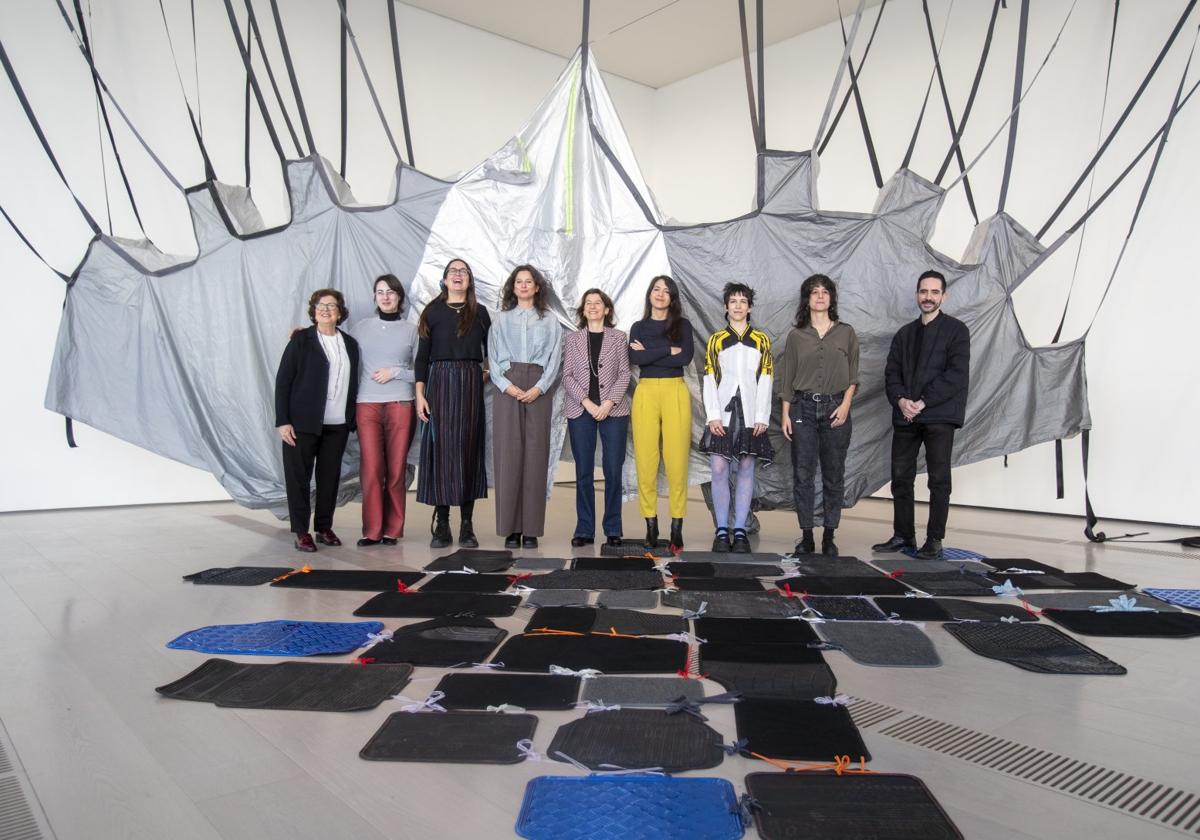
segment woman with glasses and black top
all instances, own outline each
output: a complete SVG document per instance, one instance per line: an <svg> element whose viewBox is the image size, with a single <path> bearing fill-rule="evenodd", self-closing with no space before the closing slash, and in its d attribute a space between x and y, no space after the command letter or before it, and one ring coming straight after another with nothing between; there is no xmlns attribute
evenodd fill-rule
<svg viewBox="0 0 1200 840"><path fill-rule="evenodd" d="M477 303L472 271L464 260L452 259L444 269L441 293L425 307L418 323L419 342L415 370L415 399L417 416L427 424L420 446L417 501L435 506L431 548L442 548L452 544L448 508L459 505L461 513L459 546L478 547L472 524L474 500L488 496L485 466L485 414L483 384L488 372L481 366L486 356L488 332L492 323L486 309Z"/></svg>
<svg viewBox="0 0 1200 840"><path fill-rule="evenodd" d="M342 543L332 529L333 515L337 500L341 463L350 432L354 430L360 354L357 340L337 328L349 315L342 292L332 289L319 289L309 298L308 315L314 326L294 331L282 356L275 381L276 428L282 441L283 464L291 530L295 537L295 549L305 552L317 551L310 528L310 491L315 467L316 486L314 528L317 542L336 547Z"/></svg>
<svg viewBox="0 0 1200 840"><path fill-rule="evenodd" d="M823 523L822 554L836 556L838 552L834 539L843 506L845 462L852 431L850 411L858 380L859 347L855 329L838 319L836 284L825 275L813 274L802 284L794 328L790 331L778 365L782 411L781 423L784 436L791 442L794 504L802 536L794 551L798 554L814 552L814 474L819 460L822 480Z"/></svg>
<svg viewBox="0 0 1200 840"><path fill-rule="evenodd" d="M361 456L360 477L363 497L362 510L362 535L357 544L362 547L380 544L393 545L403 536L406 510L406 464L415 429L414 404L415 360L418 342L417 326L401 318L405 293L400 281L390 273L379 277L374 284L375 316L357 321L350 331L360 345L362 366L356 415Z"/></svg>

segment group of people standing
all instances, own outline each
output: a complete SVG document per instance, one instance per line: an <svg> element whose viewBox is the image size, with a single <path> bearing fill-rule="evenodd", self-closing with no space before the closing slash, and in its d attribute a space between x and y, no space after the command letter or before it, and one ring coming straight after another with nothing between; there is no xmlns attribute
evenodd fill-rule
<svg viewBox="0 0 1200 840"><path fill-rule="evenodd" d="M338 328L349 316L342 292L321 288L309 298L310 328L295 331L281 359L276 382L276 424L282 443L289 512L297 550L341 544L331 526L348 434L357 428L360 443L363 529L357 545L394 544L404 535L407 461L418 419L426 425L421 440L416 500L434 507L431 548L451 546L450 508L459 507L458 545L475 548L474 501L487 496L485 388L493 388L492 429L497 531L508 548L535 548L544 531L554 388L560 381L576 475L576 548L596 541L595 454L599 439L604 480L603 534L610 545L622 545L622 469L631 426L640 506L649 548L660 542L657 502L660 464L669 484L669 544L682 549L693 407L683 375L696 352L692 326L682 313L678 284L667 275L653 278L646 293L644 313L627 334L614 327L614 303L600 288L586 290L576 311L576 330L565 335L548 309L549 284L531 264L515 267L502 287L500 311L494 318L477 302L474 277L467 262L453 258L443 270L440 293L424 308L416 325L401 318L406 294L392 274L375 280L375 316L357 321L347 333ZM780 397L782 431L791 448L794 501L801 533L796 552L815 553L814 478L819 468L822 487L822 554L838 555L835 536L844 499L845 462L852 430L851 408L858 385L859 347L855 329L838 318L836 283L819 273L803 281L794 323L777 361L766 333L750 325L756 292L745 283L729 283L723 291L726 325L706 339L702 390L705 424L698 448L711 459L715 552L750 552L746 529L757 468L775 457L768 434L774 396ZM884 374L893 416L892 489L895 506L894 534L875 550L914 549L913 490L919 448L925 446L931 496L930 519L920 557L940 557L950 490L950 460L954 431L964 422L970 337L965 324L939 311L946 291L942 274L928 270L917 281L921 317L895 334ZM631 400L628 392L632 365L641 374ZM315 518L308 498L315 468Z"/></svg>

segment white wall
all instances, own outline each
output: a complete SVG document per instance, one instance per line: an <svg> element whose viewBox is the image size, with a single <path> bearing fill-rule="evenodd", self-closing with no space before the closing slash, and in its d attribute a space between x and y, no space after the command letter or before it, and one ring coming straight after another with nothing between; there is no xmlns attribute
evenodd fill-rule
<svg viewBox="0 0 1200 840"><path fill-rule="evenodd" d="M1111 516L1191 524L1200 519L1200 492L1188 478L1200 464L1187 430L1200 413L1191 324L1198 297L1187 246L1196 229L1200 175L1186 161L1200 134L1200 101L1181 113L1120 275L1088 342L1093 421L1092 498L1099 512ZM0 336L0 355L9 374L3 426L11 443L0 487L0 511L225 498L213 478L81 427L78 450L64 447L61 418L40 408L63 294L62 284L0 223L0 281L6 301L20 300L21 314ZM431 174L446 175L473 165L513 135L560 72L564 60L401 4L401 45L417 165ZM743 213L752 203L754 164L740 60L655 91L610 76L609 88L663 212L685 221L711 221ZM1108 36L1109 4L1079 4L1057 51L1023 108L1008 210L1027 227L1039 227L1096 146ZM0 34L74 188L103 223L105 205L89 76L53 4L0 4ZM148 140L185 185L203 179L154 0L94 5L93 36L101 71ZM932 67L918 1L892 0L860 81L885 177L899 166ZM3 204L54 265L68 271L77 264L89 235L30 133L7 86L0 83L0 113L5 114ZM773 148L809 149L842 48L836 24L767 49L768 141ZM228 183L242 180L242 74L221 3L198 4L202 117L218 175ZM994 461L955 471L955 500L971 504L1073 513L1082 511L1078 440L1067 442L1067 499L1053 499L1053 447L1045 446L1013 455L1006 471ZM338 157L337 16L330 1L294 0L282 5L318 147L335 165ZM1088 228L1065 338L1077 336L1090 318L1121 241L1140 182L1136 172ZM1106 126L1127 100L1174 21L1177 4L1149 3L1122 9ZM153 241L168 252L195 251L184 203L118 125L114 127ZM352 64L349 180L360 202L380 201L387 192L394 158ZM875 194L857 121L851 108L821 162L820 200L827 209L870 210ZM1001 11L991 60L963 146L970 159L1008 112L1018 5ZM1032 342L1049 342L1062 307L1075 251L1068 246L1015 296L1018 314ZM956 3L943 52L952 103L960 112L975 67L990 3ZM1101 188L1163 119L1186 55L1177 48L1098 171ZM352 5L352 20L395 133L400 127L383 3ZM254 123L254 195L269 223L284 221L283 187L264 131ZM959 186L948 197L932 245L953 257L961 255L972 224ZM1057 0L1033 5L1026 78L1037 68L1070 4ZM935 91L912 165L931 178L950 140ZM187 0L171 0L167 10L188 93L195 92ZM983 217L995 210L1004 139L971 174ZM108 178L116 232L138 236L109 157ZM274 39L265 4L256 4L269 48ZM939 33L949 4L936 0L930 4ZM272 63L286 89L282 61L272 51ZM1079 214L1086 189L1062 220Z"/></svg>
<svg viewBox="0 0 1200 840"><path fill-rule="evenodd" d="M1191 253L1200 207L1200 173L1191 160L1200 138L1200 102L1194 102L1178 117L1139 224L1110 295L1088 339L1088 376L1092 414L1091 495L1095 508L1104 516L1190 524L1200 523L1200 491L1194 479L1200 458L1191 429L1200 415L1194 320L1200 298ZM734 217L752 208L755 160L740 59L661 89L656 93L652 182L663 212L688 223ZM1056 51L1020 111L1017 149L1006 211L1036 232L1097 148L1112 4L1079 3ZM860 80L866 111L885 179L901 165L933 64L919 1L890 2ZM809 150L843 46L836 22L766 50L767 142L774 149ZM1053 444L1012 455L1006 470L998 459L954 471L954 501L968 504L1077 514L1083 511L1079 439L1065 442L1067 498L1055 500ZM1092 315L1126 231L1146 167L1144 163L1089 223L1063 340L1081 335ZM1110 127L1147 71L1181 10L1180 4L1146 3L1122 7L1105 126ZM836 210L869 211L877 194L853 103L821 160L820 207ZM963 145L969 163L1010 111L1019 3L1001 10L991 54ZM1196 29L1192 20L1098 169L1097 196L1164 120ZM1076 253L1077 237L1015 294L1016 311L1031 344L1049 344L1060 317ZM975 71L991 3L954 4L942 55L951 102L960 116ZM911 168L932 180L949 146L950 133L935 85ZM1032 4L1025 79L1029 82L1057 33L1071 3L1055 0ZM948 197L931 244L953 258L961 257L973 226L960 184ZM981 219L996 212L1006 134L970 174ZM1047 244L1083 211L1086 187L1045 239ZM949 3L930 2L935 29L940 34ZM860 56L876 11L867 11L855 54ZM944 185L958 175L953 164ZM1193 64L1189 85L1199 76Z"/></svg>
<svg viewBox="0 0 1200 840"><path fill-rule="evenodd" d="M3 427L10 444L0 482L0 511L228 498L211 475L152 454L85 427L76 426L77 450L65 446L62 418L41 408L65 289L62 282L29 253L7 226L0 220L0 280L7 303L19 302L20 313L0 335L7 382ZM398 26L416 163L424 172L443 177L477 164L515 134L565 66L563 59L410 7L398 5ZM73 188L102 223L106 224L94 101L88 71L53 3L0 4L0 36ZM156 0L125 0L94 5L93 44L102 75L151 145L185 186L203 181L203 168L188 125ZM44 156L6 83L0 83L0 113L5 116L3 205L51 263L68 273L78 264L90 234ZM207 145L221 181L242 183L243 74L222 2L197 4L202 116ZM336 165L339 157L338 13L331 0L291 0L280 4L318 149ZM140 151L113 113L118 142L152 241L171 254L196 252L184 201ZM348 180L360 202L377 203L386 199L395 161L351 53ZM351 21L401 150L403 146L386 11L382 2L351 4ZM253 119L254 196L269 225L285 221L287 210L278 164L257 116ZM653 90L610 76L610 90L630 137L648 163ZM186 89L194 95L191 30L186 0L166 3ZM108 178L116 234L140 236L109 155ZM268 4L256 3L256 13L286 100L291 101L282 58L270 49L275 40ZM288 154L295 155L282 120L275 121Z"/></svg>

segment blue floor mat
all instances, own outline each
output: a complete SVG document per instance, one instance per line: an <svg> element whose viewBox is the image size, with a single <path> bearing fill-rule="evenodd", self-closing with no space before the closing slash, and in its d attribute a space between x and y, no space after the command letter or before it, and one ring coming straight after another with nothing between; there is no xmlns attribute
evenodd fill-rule
<svg viewBox="0 0 1200 840"><path fill-rule="evenodd" d="M943 559L946 561L988 561L987 556L970 550L958 548L945 547L943 550ZM901 553L909 557L915 558L919 548L910 548L902 549Z"/></svg>
<svg viewBox="0 0 1200 840"><path fill-rule="evenodd" d="M1164 588L1154 588L1144 587L1143 592L1168 603L1192 609L1200 610L1200 589Z"/></svg>
<svg viewBox="0 0 1200 840"><path fill-rule="evenodd" d="M661 776L541 776L529 781L515 830L517 834L530 840L713 840L736 840L744 835L734 788L727 780L715 778L676 778Z"/></svg>
<svg viewBox="0 0 1200 840"><path fill-rule="evenodd" d="M187 632L168 643L168 648L226 655L300 656L350 653L367 644L371 633L379 633L385 626L379 622L315 622L279 620L249 624L214 625Z"/></svg>

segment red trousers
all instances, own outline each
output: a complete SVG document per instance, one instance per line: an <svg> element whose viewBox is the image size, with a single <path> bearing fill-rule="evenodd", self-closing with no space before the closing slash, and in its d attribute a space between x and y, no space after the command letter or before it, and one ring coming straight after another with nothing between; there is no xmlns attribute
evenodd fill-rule
<svg viewBox="0 0 1200 840"><path fill-rule="evenodd" d="M377 540L385 536L398 538L403 536L406 506L406 461L415 430L415 412L413 402L360 403L356 407L357 428L361 454L360 477L363 496L362 513L362 533L364 538Z"/></svg>

